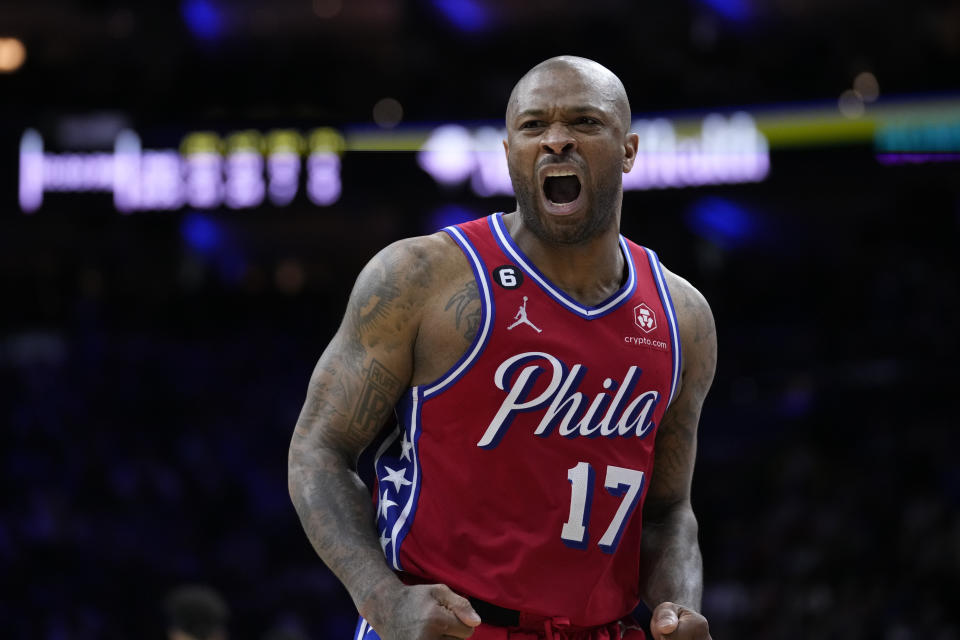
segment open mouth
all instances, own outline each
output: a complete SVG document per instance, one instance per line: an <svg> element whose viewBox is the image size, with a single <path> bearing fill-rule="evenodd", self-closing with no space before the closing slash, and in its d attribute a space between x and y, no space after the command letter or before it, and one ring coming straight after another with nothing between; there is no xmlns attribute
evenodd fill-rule
<svg viewBox="0 0 960 640"><path fill-rule="evenodd" d="M546 177L543 183L543 192L548 201L556 205L568 204L574 201L579 197L581 190L581 185L577 176L572 173L565 175L554 175Z"/></svg>

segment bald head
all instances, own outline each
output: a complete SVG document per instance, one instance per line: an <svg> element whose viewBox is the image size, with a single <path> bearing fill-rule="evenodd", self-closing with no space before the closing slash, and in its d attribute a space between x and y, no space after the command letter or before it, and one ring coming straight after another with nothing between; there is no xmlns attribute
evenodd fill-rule
<svg viewBox="0 0 960 640"><path fill-rule="evenodd" d="M531 69L517 82L512 91L507 105L506 116L508 124L519 103L519 99L523 92L530 90L543 83L568 82L571 77L577 77L580 81L594 89L606 104L617 116L625 132L630 129L631 115L629 103L624 86L618 77L607 68L594 61L581 57L564 55L551 58L539 63Z"/></svg>

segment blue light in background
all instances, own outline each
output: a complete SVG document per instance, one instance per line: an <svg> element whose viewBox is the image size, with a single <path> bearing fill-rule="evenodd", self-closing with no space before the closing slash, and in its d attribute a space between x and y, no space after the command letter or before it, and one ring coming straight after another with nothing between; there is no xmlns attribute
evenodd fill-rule
<svg viewBox="0 0 960 640"><path fill-rule="evenodd" d="M790 418L800 418L806 415L813 409L815 402L815 395L813 387L809 383L794 381L785 389L778 400L779 407L779 412L784 416Z"/></svg>
<svg viewBox="0 0 960 640"><path fill-rule="evenodd" d="M490 25L490 12L477 0L432 0L435 8L451 25L461 31L471 33L483 31Z"/></svg>
<svg viewBox="0 0 960 640"><path fill-rule="evenodd" d="M241 282L248 268L248 263L242 238L227 225L208 214L197 211L190 211L181 219L180 232L185 244L202 263L216 271L224 282L235 285Z"/></svg>
<svg viewBox="0 0 960 640"><path fill-rule="evenodd" d="M223 26L223 19L219 8L209 0L184 0L181 5L181 12L186 25L195 37L205 40L211 40L216 38L221 34Z"/></svg>
<svg viewBox="0 0 960 640"><path fill-rule="evenodd" d="M222 244L223 234L218 224L209 216L196 212L186 214L182 220L180 230L183 238L189 247L201 253L209 253L217 249Z"/></svg>
<svg viewBox="0 0 960 640"><path fill-rule="evenodd" d="M757 239L760 231L760 225L754 214L741 205L728 199L711 196L698 199L687 212L686 223L693 232L713 242L719 246L727 249L739 247L748 244Z"/></svg>
<svg viewBox="0 0 960 640"><path fill-rule="evenodd" d="M750 4L750 0L699 0L704 4L722 17L735 22L744 22L752 17L752 13Z"/></svg>
<svg viewBox="0 0 960 640"><path fill-rule="evenodd" d="M429 226L428 232L433 232L441 229L447 226L458 224L472 220L478 217L476 213L467 208L458 205L448 204L435 209L430 215L428 224Z"/></svg>

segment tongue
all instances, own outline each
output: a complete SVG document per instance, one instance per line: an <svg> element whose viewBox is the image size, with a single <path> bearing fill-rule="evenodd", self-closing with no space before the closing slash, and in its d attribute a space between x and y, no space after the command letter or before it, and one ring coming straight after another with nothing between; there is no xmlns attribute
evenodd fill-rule
<svg viewBox="0 0 960 640"><path fill-rule="evenodd" d="M577 176L563 176L561 177L547 177L544 182L544 192L547 198L552 202L558 204L564 204L574 201L579 195L581 187Z"/></svg>

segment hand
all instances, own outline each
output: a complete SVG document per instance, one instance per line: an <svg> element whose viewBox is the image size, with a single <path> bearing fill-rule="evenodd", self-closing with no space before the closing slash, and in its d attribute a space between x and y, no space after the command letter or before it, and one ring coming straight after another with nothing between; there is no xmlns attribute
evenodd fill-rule
<svg viewBox="0 0 960 640"><path fill-rule="evenodd" d="M402 586L385 605L387 615L379 617L378 623L374 627L383 640L424 640L461 639L471 637L474 628L480 624L481 620L468 601L443 584Z"/></svg>
<svg viewBox="0 0 960 640"><path fill-rule="evenodd" d="M696 611L687 608L670 602L663 602L654 609L651 619L651 630L654 640L712 640L706 618Z"/></svg>

